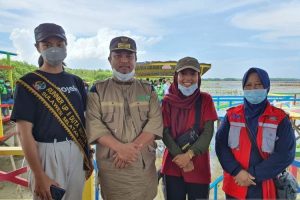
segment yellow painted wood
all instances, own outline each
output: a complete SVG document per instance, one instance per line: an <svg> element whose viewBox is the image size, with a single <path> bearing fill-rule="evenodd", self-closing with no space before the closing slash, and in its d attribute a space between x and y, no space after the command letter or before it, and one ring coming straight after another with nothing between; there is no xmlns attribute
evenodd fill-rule
<svg viewBox="0 0 300 200"><path fill-rule="evenodd" d="M152 78L173 77L175 70L175 69L177 62L175 61L153 61L149 62L145 61L147 62L138 62L135 70L135 74L137 78ZM211 64L204 63L200 63L200 70L201 76L207 72L211 67ZM169 69L163 69L163 65L164 67L166 65L172 67Z"/></svg>
<svg viewBox="0 0 300 200"><path fill-rule="evenodd" d="M10 85L13 90L14 87L13 76L13 72L14 71L10 70L8 72L8 80L10 81Z"/></svg>
<svg viewBox="0 0 300 200"><path fill-rule="evenodd" d="M0 146L0 155L24 155L22 148L20 146L16 147L12 147Z"/></svg>
<svg viewBox="0 0 300 200"><path fill-rule="evenodd" d="M8 70L8 80L10 81L11 87L12 88L14 88L13 79L13 71L12 73L13 68L12 68L8 68L4 70ZM1 54L6 54L7 58L7 63L8 61L9 67L10 67L10 55L18 55L10 52L0 51ZM2 137L4 135L3 130L2 116L2 112L1 111L0 118L0 137ZM1 103L1 98L0 100L0 105Z"/></svg>
<svg viewBox="0 0 300 200"><path fill-rule="evenodd" d="M95 190L94 192L95 184L95 174L93 173L89 179L85 182L84 190L83 191L82 200L94 200L95 198Z"/></svg>
<svg viewBox="0 0 300 200"><path fill-rule="evenodd" d="M3 129L2 116L2 111L0 107L0 113L1 111L0 118L0 137L3 137ZM0 99L0 105L1 103L1 97Z"/></svg>

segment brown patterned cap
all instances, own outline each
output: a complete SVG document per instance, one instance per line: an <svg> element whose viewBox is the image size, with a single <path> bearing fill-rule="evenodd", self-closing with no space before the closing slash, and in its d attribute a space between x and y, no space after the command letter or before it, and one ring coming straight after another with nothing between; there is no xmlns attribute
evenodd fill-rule
<svg viewBox="0 0 300 200"><path fill-rule="evenodd" d="M176 72L179 72L185 69L189 68L194 70L198 72L200 72L200 64L197 59L196 59L192 57L185 57L181 59L177 62L177 64L175 68Z"/></svg>

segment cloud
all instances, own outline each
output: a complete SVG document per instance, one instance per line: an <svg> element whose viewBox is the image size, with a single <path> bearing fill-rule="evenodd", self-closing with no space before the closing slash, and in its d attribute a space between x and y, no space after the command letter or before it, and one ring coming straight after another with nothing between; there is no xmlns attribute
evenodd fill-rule
<svg viewBox="0 0 300 200"><path fill-rule="evenodd" d="M22 61L25 61L32 64L36 64L37 62L38 54L34 46L34 39L32 34L31 31L24 29L18 29L18 28L13 30L10 36L10 40L11 39L18 55L19 56L14 57L14 59Z"/></svg>
<svg viewBox="0 0 300 200"><path fill-rule="evenodd" d="M236 14L231 18L231 23L235 26L239 28L260 31L255 37L265 41L273 41L287 37L300 37L300 1L283 1L275 4L269 4L262 6L247 11L243 11Z"/></svg>
<svg viewBox="0 0 300 200"><path fill-rule="evenodd" d="M251 6L255 6L259 4L261 4L269 0L235 0L229 1L211 0L207 0L206 2L205 0L206 9L209 9L205 11L209 13L222 13L236 9L240 9ZM202 1L201 2L202 4Z"/></svg>
<svg viewBox="0 0 300 200"><path fill-rule="evenodd" d="M149 37L140 35L136 35L128 31L124 31L114 30L107 28L103 28L98 30L96 36L84 37L77 37L72 34L67 34L68 42L67 50L68 54L66 61L66 63L70 65L71 68L95 68L110 69L110 66L107 60L109 53L109 44L111 39L118 36L123 35L129 36L135 40L137 44L138 50L138 57L142 57L147 53L146 48L158 42L163 38L159 37ZM18 55L16 59L19 60L25 61L32 64L36 64L39 56L34 46L35 42L33 36L33 31L26 29L14 29L9 37L12 41Z"/></svg>
<svg viewBox="0 0 300 200"><path fill-rule="evenodd" d="M218 43L217 46L224 47L234 48L239 49L246 49L269 50L267 51L274 50L299 50L300 48L300 43L299 39L293 38L282 38L281 40L266 43L248 42L230 42Z"/></svg>
<svg viewBox="0 0 300 200"><path fill-rule="evenodd" d="M156 3L138 2L110 1L88 1L88 2L80 0L66 1L55 0L49 1L45 1L29 0L25 1L17 0L13 2L8 1L1 3L1 8L0 17L6 19L0 22L1 31L11 32L15 27L33 29L33 24L35 25L46 22L55 22L60 24L68 30L72 30L73 33L77 35L93 35L99 28L106 27L118 30L135 30L140 33L153 35L154 33L158 35L162 33L164 29L157 20L162 16L168 15L169 11L165 11Z"/></svg>
<svg viewBox="0 0 300 200"><path fill-rule="evenodd" d="M248 42L225 42L223 43L219 43L218 46L230 47L241 48L262 48L256 44L252 44Z"/></svg>
<svg viewBox="0 0 300 200"><path fill-rule="evenodd" d="M188 1L184 0L170 0L162 1L158 0L148 1L130 1L114 0L110 1L100 0L94 0L88 1L80 0L66 1L56 0L48 1L30 0L22 1L24 0L6 1L2 0L0 3L1 10L0 17L5 19L0 22L0 30L11 32L15 27L32 29L34 25L45 22L55 22L60 24L68 30L72 30L73 34L92 35L100 28L107 27L117 30L135 30L135 32L146 35L165 35L169 30L161 21L168 19L170 20L190 15L198 15L204 13L216 13L223 12L237 8L255 4L262 0L232 0L228 1L210 0L204 0L200 2L197 0L192 0Z"/></svg>
<svg viewBox="0 0 300 200"><path fill-rule="evenodd" d="M133 0L129 1L117 0L106 1L102 0L76 0L68 1L54 0L50 1L28 0L18 0L10 1L0 0L0 23L1 49L19 53L18 59L37 65L38 54L34 46L33 30L39 23L52 22L62 25L67 33L68 43L68 55L66 62L70 68L110 68L107 61L109 40L116 35L128 35L137 41L139 61L154 60L176 60L183 56L189 55L202 58L206 61L210 59L213 67L207 75L218 73L218 76L236 76L240 66L248 66L253 64L271 66L278 72L278 63L274 64L274 57L279 58L297 56L291 51L300 49L299 1L288 0L284 1L276 0L196 0L159 0L143 1ZM295 61L281 65L298 66L299 62ZM264 60L253 60L258 54L260 58L269 56ZM237 66L228 70L224 70L224 66ZM294 72L282 76L296 76ZM9 34L12 42L7 40ZM232 58L231 60L222 60L228 58Z"/></svg>

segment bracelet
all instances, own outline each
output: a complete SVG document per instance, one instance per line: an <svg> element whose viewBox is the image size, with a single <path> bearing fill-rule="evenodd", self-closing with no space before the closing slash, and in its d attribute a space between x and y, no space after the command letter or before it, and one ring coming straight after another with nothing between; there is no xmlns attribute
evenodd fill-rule
<svg viewBox="0 0 300 200"><path fill-rule="evenodd" d="M194 152L192 150L188 150L187 153L190 159L192 159L194 156Z"/></svg>

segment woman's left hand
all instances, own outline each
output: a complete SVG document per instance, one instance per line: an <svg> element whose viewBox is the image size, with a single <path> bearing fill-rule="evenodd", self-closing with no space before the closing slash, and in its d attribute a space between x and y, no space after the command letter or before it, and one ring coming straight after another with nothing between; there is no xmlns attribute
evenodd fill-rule
<svg viewBox="0 0 300 200"><path fill-rule="evenodd" d="M254 177L249 173L245 170L243 168L234 178L236 184L240 186L250 187L248 186L252 185L256 185L255 181L254 183L255 178L256 177Z"/></svg>
<svg viewBox="0 0 300 200"><path fill-rule="evenodd" d="M172 161L176 163L180 168L183 168L187 166L190 161L191 160L189 155L186 153L182 154L180 154L176 156L175 157Z"/></svg>

